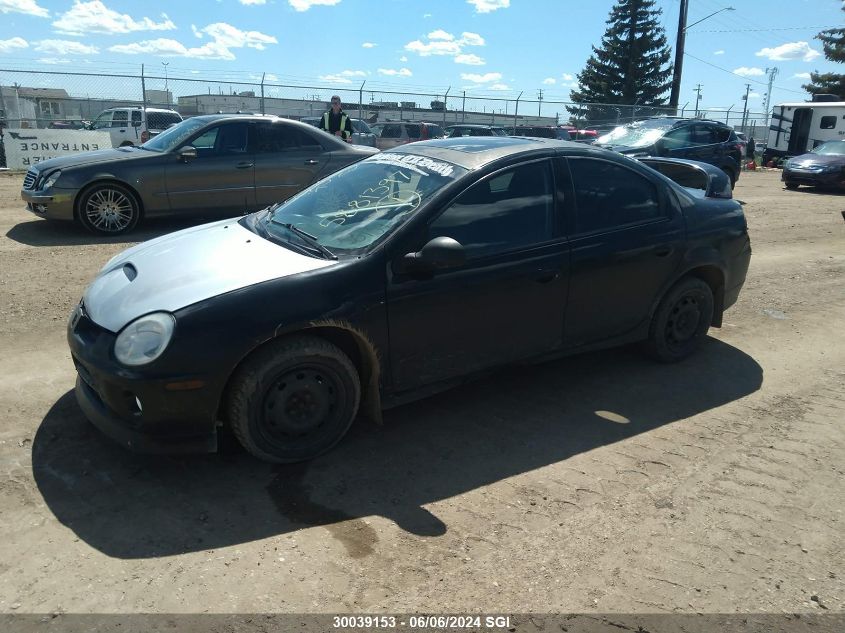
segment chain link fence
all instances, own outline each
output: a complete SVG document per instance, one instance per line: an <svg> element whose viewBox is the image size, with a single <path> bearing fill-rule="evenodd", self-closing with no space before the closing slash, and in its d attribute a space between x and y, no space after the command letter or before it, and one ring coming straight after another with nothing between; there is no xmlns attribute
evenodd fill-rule
<svg viewBox="0 0 845 633"><path fill-rule="evenodd" d="M579 104L568 101L524 99L506 94L495 96L450 91L414 93L368 88L365 81L358 88L347 85L331 86L284 85L267 80L268 75L251 75L238 80L199 76L186 78L142 73L137 75L13 70L0 69L0 166L5 166L2 143L9 140L11 132L18 138L21 130L65 130L67 135L53 134L57 142L74 142L73 131L96 126L97 119L106 109L125 106L176 110L183 118L217 112L245 112L275 115L296 119L319 116L328 109L331 95L339 94L349 115L371 123L394 120L425 121L447 125L458 123L478 123L510 127L530 125L575 125L580 128L609 129L617 125L655 115L708 118L718 120L759 138L768 126L765 113L728 109L656 108L630 104Z"/></svg>

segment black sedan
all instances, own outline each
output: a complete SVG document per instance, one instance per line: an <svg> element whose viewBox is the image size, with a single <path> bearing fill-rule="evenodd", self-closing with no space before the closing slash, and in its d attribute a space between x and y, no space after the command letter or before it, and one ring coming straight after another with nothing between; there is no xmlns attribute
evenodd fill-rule
<svg viewBox="0 0 845 633"><path fill-rule="evenodd" d="M188 119L137 147L130 146L54 158L34 165L26 174L21 195L31 212L46 219L77 221L92 232L104 235L116 235L130 231L143 218L180 215L225 216L254 211L286 199L322 177L376 152L373 148L356 147L320 133L308 125L285 119L255 115L207 115Z"/></svg>
<svg viewBox="0 0 845 633"><path fill-rule="evenodd" d="M813 149L811 152L791 158L783 164L782 179L787 189L796 189L801 185L825 187L845 188L845 139L826 142Z"/></svg>
<svg viewBox="0 0 845 633"><path fill-rule="evenodd" d="M214 450L219 426L229 426L249 452L262 459L286 463L311 458L337 443L360 411L376 419L383 408L442 389L497 366L640 341L655 359L670 362L689 357L738 297L751 258L750 242L741 205L730 198L695 195L652 168L619 154L567 141L495 137L425 141L374 155L323 180L281 204L243 218L207 224L142 243L112 258L88 287L68 324L67 338L78 373L76 397L89 420L130 449L159 451ZM682 178L683 160L658 165ZM706 171L692 164L691 184L706 178ZM717 194L728 185L723 182L705 190Z"/></svg>

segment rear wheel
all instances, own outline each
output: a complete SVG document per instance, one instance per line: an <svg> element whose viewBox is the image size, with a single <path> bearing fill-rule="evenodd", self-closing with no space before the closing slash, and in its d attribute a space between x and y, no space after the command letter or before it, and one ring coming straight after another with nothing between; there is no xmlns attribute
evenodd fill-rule
<svg viewBox="0 0 845 633"><path fill-rule="evenodd" d="M104 183L93 187L85 191L80 200L78 210L78 218L82 225L91 232L102 235L118 235L129 231L136 226L140 218L140 206L133 193L126 188L116 183Z"/></svg>
<svg viewBox="0 0 845 633"><path fill-rule="evenodd" d="M290 463L311 459L330 449L344 436L356 416L360 401L360 379L352 362L338 347L320 338L303 336L277 341L263 348L247 359L233 378L228 397L228 417L233 433L248 452L262 460L279 463Z"/></svg>
<svg viewBox="0 0 845 633"><path fill-rule="evenodd" d="M712 320L714 307L713 294L708 284L702 280L694 277L688 277L678 282L665 296L658 307L651 324L646 349L653 357L662 362L677 362L689 356L700 346L706 335Z"/></svg>

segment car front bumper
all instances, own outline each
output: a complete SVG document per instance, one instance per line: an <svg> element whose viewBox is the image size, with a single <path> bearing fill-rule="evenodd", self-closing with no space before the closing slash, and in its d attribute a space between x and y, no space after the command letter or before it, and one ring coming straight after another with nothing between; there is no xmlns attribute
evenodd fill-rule
<svg viewBox="0 0 845 633"><path fill-rule="evenodd" d="M781 180L785 182L811 186L824 186L845 188L845 169L838 169L835 171L822 172L797 169L791 169L784 167Z"/></svg>
<svg viewBox="0 0 845 633"><path fill-rule="evenodd" d="M68 325L67 338L77 375L75 394L80 407L88 419L107 436L133 451L160 453L211 452L216 451L217 441L216 413L218 396L201 375L175 375L140 371L122 366L113 359L112 349L116 335L98 326L77 308Z"/></svg>
<svg viewBox="0 0 845 633"><path fill-rule="evenodd" d="M26 202L28 210L39 217L54 220L65 220L72 221L74 217L74 204L75 190L53 188L45 191L40 191L21 189L21 199Z"/></svg>

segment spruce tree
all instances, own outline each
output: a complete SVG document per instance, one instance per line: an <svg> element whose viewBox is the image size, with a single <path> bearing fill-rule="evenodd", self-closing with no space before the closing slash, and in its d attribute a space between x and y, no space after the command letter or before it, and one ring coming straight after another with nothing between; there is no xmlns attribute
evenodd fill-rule
<svg viewBox="0 0 845 633"><path fill-rule="evenodd" d="M586 66L578 75L579 89L572 91L570 97L574 103L588 103L620 104L620 107L595 106L567 107L571 113L578 114L593 123L614 123L620 118L632 117L635 109L638 116L654 113L653 107L665 105L671 85L672 66L669 62L670 54L664 30L658 20L661 10L655 7L655 0L617 0L610 13L600 47L592 47L593 53L587 61Z"/></svg>
<svg viewBox="0 0 845 633"><path fill-rule="evenodd" d="M845 74L812 72L811 77L811 83L801 86L811 94L835 94L841 99L845 99ZM836 28L820 32L816 38L822 41L824 54L829 61L840 63L845 63L845 28ZM845 4L841 8L845 12Z"/></svg>

